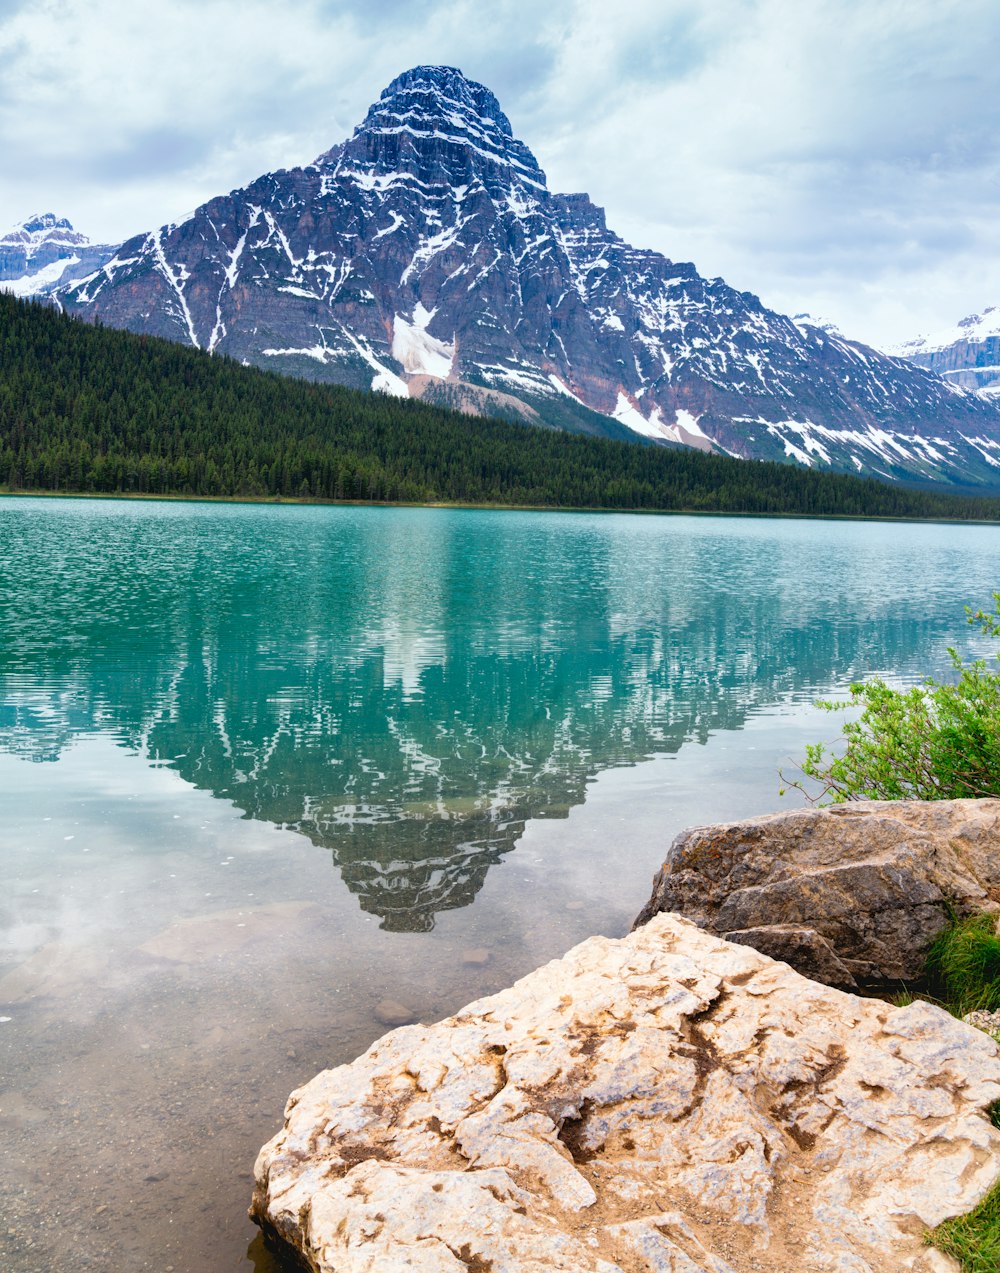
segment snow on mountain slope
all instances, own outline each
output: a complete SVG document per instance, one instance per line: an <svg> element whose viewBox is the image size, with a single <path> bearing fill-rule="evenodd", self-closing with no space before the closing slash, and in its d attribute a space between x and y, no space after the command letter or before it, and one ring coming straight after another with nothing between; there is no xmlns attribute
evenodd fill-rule
<svg viewBox="0 0 1000 1273"><path fill-rule="evenodd" d="M113 253L114 249L106 245L93 244L86 236L75 230L69 221L52 213L35 214L0 237L0 288L22 296L37 296L49 293L60 283L65 283L82 274L89 274Z"/></svg>
<svg viewBox="0 0 1000 1273"><path fill-rule="evenodd" d="M990 307L981 313L968 316L953 327L919 337L893 348L891 352L936 373L952 385L977 392L982 398L995 399L1000 395L1000 308Z"/></svg>
<svg viewBox="0 0 1000 1273"><path fill-rule="evenodd" d="M584 194L552 194L530 149L517 139L493 94L452 67L415 67L392 82L351 137L303 168L279 171L204 204L189 217L128 241L86 277L57 289L65 308L111 325L152 332L283 372L433 399L574 429L894 477L994 483L1000 480L1000 410L974 395L956 391L904 359L878 354L800 315L798 322L766 309L757 298L654 252L633 248L606 227L604 213Z"/></svg>

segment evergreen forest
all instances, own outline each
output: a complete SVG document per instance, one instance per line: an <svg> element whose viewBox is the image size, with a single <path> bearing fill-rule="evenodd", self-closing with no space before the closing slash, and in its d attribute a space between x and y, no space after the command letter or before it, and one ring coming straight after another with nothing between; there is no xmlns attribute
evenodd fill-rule
<svg viewBox="0 0 1000 1273"><path fill-rule="evenodd" d="M1000 498L914 489L778 463L738 460L679 448L609 440L457 413L422 402L290 379L163 340L90 325L50 307L0 293L0 490L18 491L514 505L573 508L999 520Z"/></svg>

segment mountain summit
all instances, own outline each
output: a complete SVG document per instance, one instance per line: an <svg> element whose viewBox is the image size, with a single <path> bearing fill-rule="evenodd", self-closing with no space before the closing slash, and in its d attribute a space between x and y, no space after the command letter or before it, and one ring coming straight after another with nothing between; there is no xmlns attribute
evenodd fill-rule
<svg viewBox="0 0 1000 1273"><path fill-rule="evenodd" d="M651 251L633 248L607 228L603 211L584 194L550 194L541 166L514 133L494 94L450 66L419 66L397 77L351 136L306 167L272 173L203 205L187 218L130 240L88 277L57 289L60 304L91 319L179 340L287 373L424 398L473 410L618 437L635 437L893 477L995 483L1000 473L1000 415L992 404L954 389L904 360L879 354L830 331L771 312L754 296Z"/></svg>
<svg viewBox="0 0 1000 1273"><path fill-rule="evenodd" d="M458 69L444 66L421 66L401 74L385 89L351 139L319 157L317 166L330 167L337 173L352 171L360 177L389 177L405 172L414 177L455 186L478 179L499 188L506 188L512 180L520 180L542 193L546 188L545 176L527 146L514 138L511 125L491 90L465 77Z"/></svg>
<svg viewBox="0 0 1000 1273"><path fill-rule="evenodd" d="M113 248L92 244L88 237L75 229L67 218L48 212L31 216L0 237L0 288L25 296L41 294L82 274L89 274L113 253Z"/></svg>

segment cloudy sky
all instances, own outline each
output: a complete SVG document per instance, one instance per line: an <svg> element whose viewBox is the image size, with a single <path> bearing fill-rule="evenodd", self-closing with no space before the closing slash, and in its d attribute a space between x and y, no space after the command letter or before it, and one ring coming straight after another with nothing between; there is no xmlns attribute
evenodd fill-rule
<svg viewBox="0 0 1000 1273"><path fill-rule="evenodd" d="M59 211L96 240L118 240L168 220L271 169L305 163L349 134L385 85L404 68L428 61L455 65L496 92L518 135L535 153L555 191L587 190L626 240L695 264L787 313L806 311L836 321L847 334L881 345L940 327L1000 301L1000 3L985 0L617 0L280 0L0 0L0 232L36 211Z"/></svg>

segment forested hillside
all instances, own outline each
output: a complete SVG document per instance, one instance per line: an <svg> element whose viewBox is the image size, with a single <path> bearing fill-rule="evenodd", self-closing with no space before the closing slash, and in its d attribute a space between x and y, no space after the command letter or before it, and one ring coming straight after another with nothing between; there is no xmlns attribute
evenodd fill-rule
<svg viewBox="0 0 1000 1273"><path fill-rule="evenodd" d="M678 448L625 443L465 416L415 401L292 380L162 340L89 325L45 307L0 293L0 485L7 490L514 504L592 508L1000 519L1000 499L918 492L865 479L806 471L797 466L730 459Z"/></svg>

